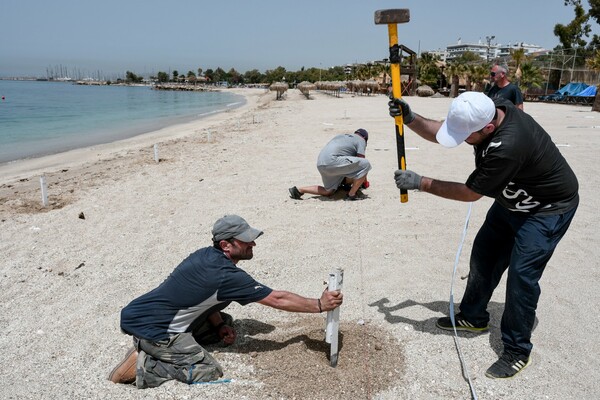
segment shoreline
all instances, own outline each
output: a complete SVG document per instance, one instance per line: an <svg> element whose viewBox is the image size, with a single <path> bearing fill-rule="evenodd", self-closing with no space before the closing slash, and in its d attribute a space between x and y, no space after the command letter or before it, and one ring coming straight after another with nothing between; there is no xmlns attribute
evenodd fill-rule
<svg viewBox="0 0 600 400"><path fill-rule="evenodd" d="M134 149L190 135L201 129L207 129L237 114L241 114L255 106L261 94L265 93L265 89L221 89L244 97L245 101L241 106L223 110L209 112L198 117L185 117L183 122L179 121L154 129L104 143L88 145L55 153L31 157L0 163L0 185L9 183L16 180L27 178L57 169L71 168L90 162L97 162L116 152Z"/></svg>

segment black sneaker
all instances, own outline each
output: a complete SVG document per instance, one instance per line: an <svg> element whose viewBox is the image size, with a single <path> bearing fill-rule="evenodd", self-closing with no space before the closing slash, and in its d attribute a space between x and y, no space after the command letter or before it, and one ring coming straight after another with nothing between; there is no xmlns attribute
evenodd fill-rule
<svg viewBox="0 0 600 400"><path fill-rule="evenodd" d="M477 326L471 323L465 319L458 313L455 317L456 331L483 332L489 330L489 325L481 326ZM441 317L436 322L436 326L441 329L453 331L454 329L451 319L448 317Z"/></svg>
<svg viewBox="0 0 600 400"><path fill-rule="evenodd" d="M505 351L495 363L491 365L485 373L486 377L494 379L504 379L513 377L531 364L531 357L523 355L516 355Z"/></svg>
<svg viewBox="0 0 600 400"><path fill-rule="evenodd" d="M290 196L293 199L300 200L302 196L302 193L298 190L296 186L295 186L288 189L289 190Z"/></svg>

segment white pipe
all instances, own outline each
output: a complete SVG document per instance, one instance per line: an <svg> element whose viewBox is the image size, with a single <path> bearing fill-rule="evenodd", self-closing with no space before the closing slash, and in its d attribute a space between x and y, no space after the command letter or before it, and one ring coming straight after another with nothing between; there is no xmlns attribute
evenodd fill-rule
<svg viewBox="0 0 600 400"><path fill-rule="evenodd" d="M49 205L47 191L46 180L45 176L42 175L40 178L40 182L42 197L42 203L44 207L47 207Z"/></svg>
<svg viewBox="0 0 600 400"><path fill-rule="evenodd" d="M337 366L338 354L339 319L340 306L335 309L327 312L327 320L325 341L331 345L330 350L330 363L333 367ZM343 269L338 268L329 274L328 286L328 290L331 291L341 290L343 282Z"/></svg>

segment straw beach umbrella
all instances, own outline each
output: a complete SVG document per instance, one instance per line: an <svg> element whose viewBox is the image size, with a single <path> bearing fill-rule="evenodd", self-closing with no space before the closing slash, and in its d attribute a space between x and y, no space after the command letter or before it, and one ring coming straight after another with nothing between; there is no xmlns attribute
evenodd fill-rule
<svg viewBox="0 0 600 400"><path fill-rule="evenodd" d="M327 94L331 94L335 96L335 97L339 97L341 92L342 88L346 87L345 83L337 81L332 82L330 81L321 81L316 84L318 90L322 90L326 92Z"/></svg>
<svg viewBox="0 0 600 400"><path fill-rule="evenodd" d="M316 85L312 83L307 81L304 81L297 85L298 90L309 99L310 94L310 90L314 90L318 87Z"/></svg>
<svg viewBox="0 0 600 400"><path fill-rule="evenodd" d="M368 80L364 82L364 92L366 92L368 96L369 95L378 91L379 89L379 83L373 80Z"/></svg>
<svg viewBox="0 0 600 400"><path fill-rule="evenodd" d="M288 89L289 85L286 83L279 82L275 82L270 85L270 89L271 91L275 91L277 92L277 96L276 98L277 100L281 100L283 96L283 95Z"/></svg>

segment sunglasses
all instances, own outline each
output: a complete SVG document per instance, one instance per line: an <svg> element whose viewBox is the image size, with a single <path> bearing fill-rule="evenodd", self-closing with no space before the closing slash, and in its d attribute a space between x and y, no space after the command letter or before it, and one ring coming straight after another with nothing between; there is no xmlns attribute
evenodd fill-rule
<svg viewBox="0 0 600 400"><path fill-rule="evenodd" d="M490 72L490 76L494 77L499 73L501 72L492 72L494 71Z"/></svg>

